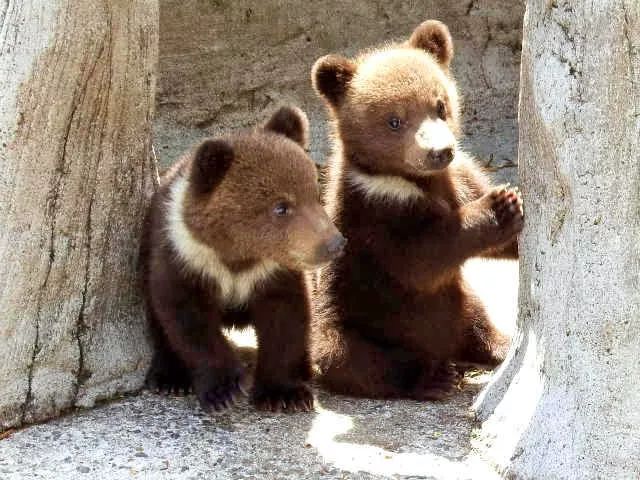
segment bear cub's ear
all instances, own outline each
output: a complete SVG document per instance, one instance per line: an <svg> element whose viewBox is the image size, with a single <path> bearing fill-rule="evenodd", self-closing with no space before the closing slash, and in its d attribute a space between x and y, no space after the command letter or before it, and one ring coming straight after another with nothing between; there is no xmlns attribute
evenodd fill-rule
<svg viewBox="0 0 640 480"><path fill-rule="evenodd" d="M343 100L348 90L348 86L356 71L356 65L348 59L339 55L330 54L320 58L315 63L312 69L312 81L314 89L327 100L330 105L334 107L339 107Z"/></svg>
<svg viewBox="0 0 640 480"><path fill-rule="evenodd" d="M424 50L432 55L444 69L448 69L449 65L454 53L452 39L448 27L442 22L435 20L427 20L417 27L412 34L408 42L410 46Z"/></svg>
<svg viewBox="0 0 640 480"><path fill-rule="evenodd" d="M297 143L304 149L308 148L309 128L309 123L306 114L300 109L296 107L281 107L270 119L266 124L264 128L265 130L274 132L285 136Z"/></svg>
<svg viewBox="0 0 640 480"><path fill-rule="evenodd" d="M190 177L190 182L196 193L204 194L212 191L221 181L231 165L234 157L233 147L226 141L219 139L207 139L197 149L194 155Z"/></svg>

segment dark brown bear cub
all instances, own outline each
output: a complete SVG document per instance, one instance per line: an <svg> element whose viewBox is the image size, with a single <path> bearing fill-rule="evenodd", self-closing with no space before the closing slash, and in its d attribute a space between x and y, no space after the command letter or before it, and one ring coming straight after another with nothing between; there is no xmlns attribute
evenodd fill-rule
<svg viewBox="0 0 640 480"><path fill-rule="evenodd" d="M342 248L344 241L320 205L315 166L304 151L308 133L307 117L299 109L281 108L262 129L218 139L205 140L192 154L185 155L162 179L160 187L152 201L143 240L144 281L150 318L155 331L157 347L148 379L150 385L169 390L194 390L204 410L218 410L229 406L243 390L245 372L222 331L222 327L254 325L259 345L252 401L258 408L276 411L299 411L312 409L314 397L306 384L310 377L308 334L310 319L310 301L303 270L313 268L332 259Z"/></svg>
<svg viewBox="0 0 640 480"><path fill-rule="evenodd" d="M457 144L459 128L458 93L448 67L454 51L448 28L438 21L428 21L416 28L408 42L365 53L354 61L334 54L318 59L311 74L316 91L324 98L332 115L337 141L335 157L330 160L330 177L325 199L331 218L349 240L344 254L322 270L314 303L317 314L312 327L312 355L319 368L321 383L335 392L361 396L436 399L448 395L458 379L453 362L496 364L503 360L509 341L492 326L482 304L462 278L461 267L466 260L475 256L517 258L516 236L523 226L522 204L516 190L490 187L486 178Z"/></svg>

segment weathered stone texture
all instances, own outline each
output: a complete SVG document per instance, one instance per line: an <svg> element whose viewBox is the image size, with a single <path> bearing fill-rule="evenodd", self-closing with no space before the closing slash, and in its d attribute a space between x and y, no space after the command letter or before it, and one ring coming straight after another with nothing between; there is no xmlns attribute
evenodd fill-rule
<svg viewBox="0 0 640 480"><path fill-rule="evenodd" d="M49 1L0 2L0 295L0 429L50 418L71 407L92 405L95 400L141 387L150 355L141 297L137 291L136 256L148 191L153 187L155 172L150 161L150 142L158 37L158 5L155 0L115 1L86 0L81 2Z"/></svg>
<svg viewBox="0 0 640 480"><path fill-rule="evenodd" d="M310 70L313 62L322 55L334 52L350 55L363 49L392 40L404 40L421 21L435 17L448 24L454 38L456 53L453 68L465 99L463 116L466 136L465 145L482 161L498 166L515 162L517 133L516 112L523 2L519 0L435 1L362 1L346 2L331 0L312 2L286 1L249 1L161 0L160 78L155 129L156 151L163 165L168 165L186 148L201 137L252 125L264 119L281 103L297 103L309 113L312 127L311 155L322 164L330 148L323 105L310 86ZM515 179L517 168L508 168L500 171L500 177Z"/></svg>

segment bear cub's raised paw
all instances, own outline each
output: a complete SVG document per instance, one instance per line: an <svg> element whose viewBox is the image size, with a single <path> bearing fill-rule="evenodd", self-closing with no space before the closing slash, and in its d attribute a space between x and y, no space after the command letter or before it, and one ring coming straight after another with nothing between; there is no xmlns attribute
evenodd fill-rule
<svg viewBox="0 0 640 480"><path fill-rule="evenodd" d="M497 221L501 227L510 232L519 233L522 229L524 225L524 219L522 203L518 190L502 186L494 188L489 194L491 201L490 207L494 214Z"/></svg>
<svg viewBox="0 0 640 480"><path fill-rule="evenodd" d="M488 245L494 247L514 240L524 227L524 216L522 202L519 192L515 189L504 186L498 186L491 189L482 197L469 205L477 211L484 220L479 224Z"/></svg>

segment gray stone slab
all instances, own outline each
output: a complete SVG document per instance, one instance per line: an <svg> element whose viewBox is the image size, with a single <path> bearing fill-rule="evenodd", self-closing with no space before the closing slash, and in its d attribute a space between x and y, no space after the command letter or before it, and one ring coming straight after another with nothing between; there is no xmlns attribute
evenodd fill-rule
<svg viewBox="0 0 640 480"><path fill-rule="evenodd" d="M194 397L161 396L148 392L12 433L0 442L0 478L5 480L24 479L125 479L129 478L190 479L210 478L219 479L320 479L421 478L454 479L478 478L477 472L484 470L483 478L491 478L491 472L473 457L468 458L475 424L468 410L473 398L487 377L479 377L448 402L424 403L408 401L374 401L319 394L319 409L314 413L288 415L258 413L245 401L227 412L211 416L201 412Z"/></svg>

